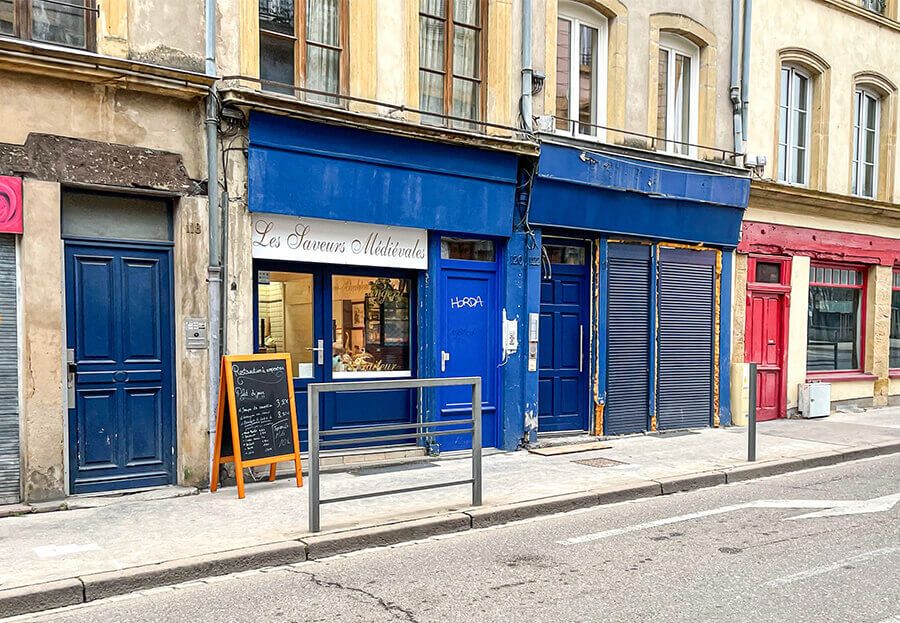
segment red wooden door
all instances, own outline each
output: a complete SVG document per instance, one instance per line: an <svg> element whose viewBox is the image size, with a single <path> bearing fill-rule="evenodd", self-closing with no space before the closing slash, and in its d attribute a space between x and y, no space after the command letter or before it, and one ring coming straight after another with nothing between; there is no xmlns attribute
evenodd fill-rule
<svg viewBox="0 0 900 623"><path fill-rule="evenodd" d="M783 417L784 399L782 391L784 387L785 339L785 293L766 291L749 291L746 344L747 361L757 363L757 421L763 421Z"/></svg>

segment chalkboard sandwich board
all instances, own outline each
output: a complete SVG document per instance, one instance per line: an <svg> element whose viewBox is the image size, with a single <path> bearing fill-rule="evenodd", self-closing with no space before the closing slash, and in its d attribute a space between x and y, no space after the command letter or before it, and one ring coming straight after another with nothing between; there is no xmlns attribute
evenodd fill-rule
<svg viewBox="0 0 900 623"><path fill-rule="evenodd" d="M257 354L223 356L220 374L215 448L210 490L217 491L220 464L234 462L239 499L245 497L243 468L270 464L269 480L274 481L277 462L294 461L298 488L302 486L300 451L293 386L291 374L292 368L290 354Z"/></svg>

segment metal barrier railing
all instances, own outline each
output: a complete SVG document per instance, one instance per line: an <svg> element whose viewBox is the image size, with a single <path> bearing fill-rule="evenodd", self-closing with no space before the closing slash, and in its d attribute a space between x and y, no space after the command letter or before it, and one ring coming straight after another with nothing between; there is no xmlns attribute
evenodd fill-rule
<svg viewBox="0 0 900 623"><path fill-rule="evenodd" d="M324 504L468 484L472 484L472 506L482 505L481 386L481 377L456 377L455 378L401 379L308 384L309 494L309 532L319 532L321 528L320 515L320 506ZM359 443L360 438L332 439L320 439L342 435L354 435L411 430L417 431L399 434L364 437L365 442L393 441L472 433L472 477L468 479L420 485L384 491L371 492L324 499L320 495L320 449ZM389 424L338 430L319 431L319 399L322 394L329 393L418 389L449 386L472 386L472 418L405 424ZM450 430L435 430L443 426L470 425L466 428L454 428Z"/></svg>

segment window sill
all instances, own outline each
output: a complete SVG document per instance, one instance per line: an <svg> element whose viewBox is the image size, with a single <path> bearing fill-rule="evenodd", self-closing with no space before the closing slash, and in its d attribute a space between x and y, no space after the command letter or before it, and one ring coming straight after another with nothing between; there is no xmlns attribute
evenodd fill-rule
<svg viewBox="0 0 900 623"><path fill-rule="evenodd" d="M814 382L818 381L831 382L873 381L879 378L875 375L863 372L853 371L847 372L833 371L827 372L808 372L806 378L806 382Z"/></svg>
<svg viewBox="0 0 900 623"><path fill-rule="evenodd" d="M891 369L889 372L889 378L894 379L900 379L900 369Z"/></svg>

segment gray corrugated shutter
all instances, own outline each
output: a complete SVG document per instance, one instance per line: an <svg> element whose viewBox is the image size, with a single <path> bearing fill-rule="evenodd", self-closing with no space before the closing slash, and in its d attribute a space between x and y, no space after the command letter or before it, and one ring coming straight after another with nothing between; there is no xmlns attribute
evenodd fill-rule
<svg viewBox="0 0 900 623"><path fill-rule="evenodd" d="M20 488L18 390L17 364L16 257L14 236L0 234L0 503L15 503L19 501Z"/></svg>
<svg viewBox="0 0 900 623"><path fill-rule="evenodd" d="M610 243L608 247L607 298L607 397L605 411L604 433L611 435L647 431L649 415L650 296L651 246L645 245Z"/></svg>
<svg viewBox="0 0 900 623"><path fill-rule="evenodd" d="M661 249L658 270L658 328L657 409L659 429L671 429L705 427L711 425L712 409L714 330L715 252L674 249Z"/></svg>

